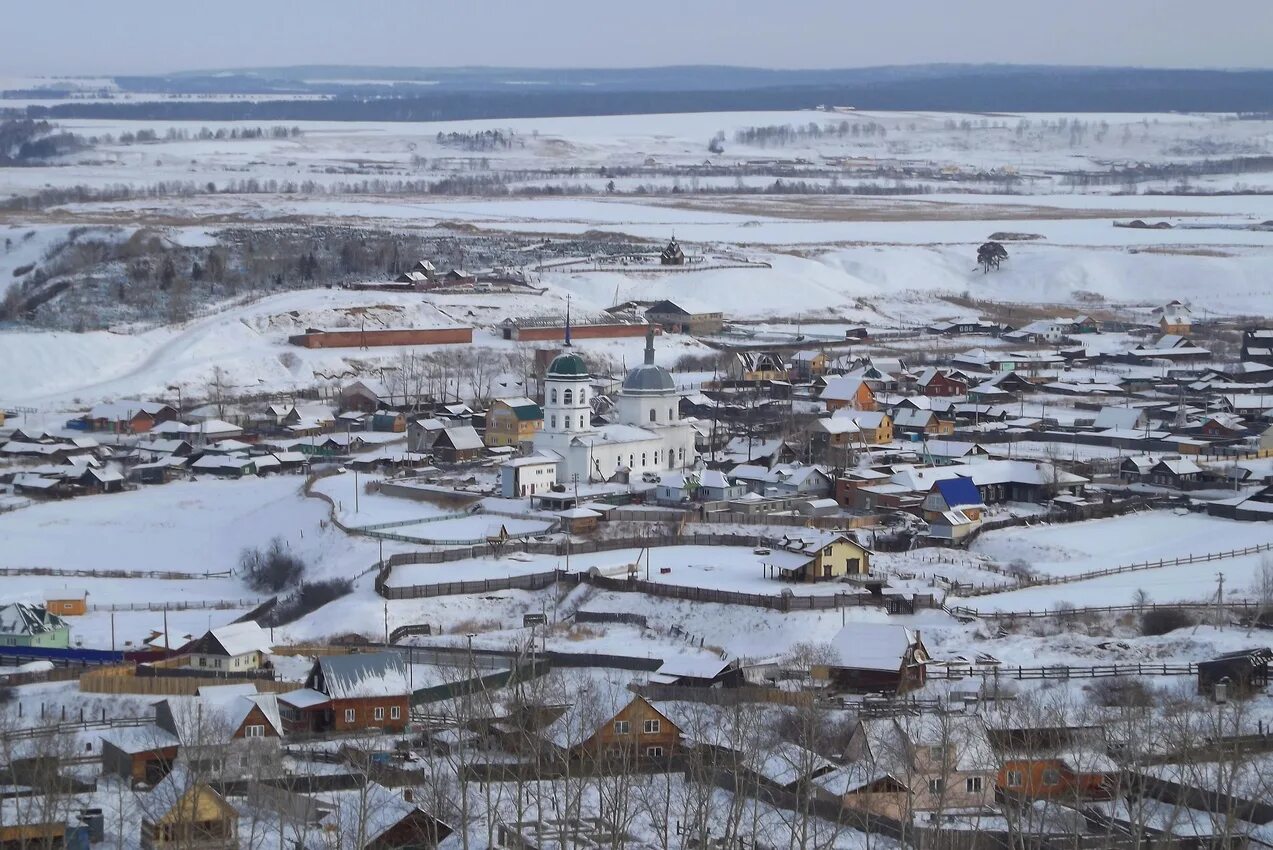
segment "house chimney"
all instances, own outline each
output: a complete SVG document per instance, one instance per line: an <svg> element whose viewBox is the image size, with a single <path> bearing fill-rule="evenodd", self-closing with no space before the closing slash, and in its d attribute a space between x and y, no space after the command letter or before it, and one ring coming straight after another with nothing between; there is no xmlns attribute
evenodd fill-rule
<svg viewBox="0 0 1273 850"><path fill-rule="evenodd" d="M406 802L410 803L414 803L414 796L413 789L409 787L403 789L403 797Z"/></svg>

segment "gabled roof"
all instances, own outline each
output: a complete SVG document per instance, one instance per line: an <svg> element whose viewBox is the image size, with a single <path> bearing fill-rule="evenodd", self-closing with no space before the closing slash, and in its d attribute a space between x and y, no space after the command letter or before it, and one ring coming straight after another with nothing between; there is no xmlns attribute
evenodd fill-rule
<svg viewBox="0 0 1273 850"><path fill-rule="evenodd" d="M255 651L268 654L272 648L267 632L254 621L250 620L240 623L235 623L212 629L204 637L210 640L210 645L201 648L205 650L220 648L222 654L232 657Z"/></svg>
<svg viewBox="0 0 1273 850"><path fill-rule="evenodd" d="M305 686L321 692L335 699L347 699L407 695L411 691L406 664L401 653L390 651L326 656L317 659Z"/></svg>
<svg viewBox="0 0 1273 850"><path fill-rule="evenodd" d="M0 607L0 634L19 636L30 636L45 634L70 627L64 619L47 611L46 607L19 602L16 602Z"/></svg>
<svg viewBox="0 0 1273 850"><path fill-rule="evenodd" d="M458 451L476 450L485 448L482 438L471 425L462 425L443 429L434 443L435 447L440 444L444 446L448 445Z"/></svg>
<svg viewBox="0 0 1273 850"><path fill-rule="evenodd" d="M948 508L958 508L966 506L978 506L983 504L982 499L972 479L964 477L956 477L935 482L934 488L940 493Z"/></svg>
<svg viewBox="0 0 1273 850"><path fill-rule="evenodd" d="M513 397L493 400L492 405L499 403L508 406L519 420L524 421L543 419L544 415L543 411L539 404L526 397Z"/></svg>
<svg viewBox="0 0 1273 850"><path fill-rule="evenodd" d="M844 375L837 375L826 379L826 385L819 396L821 400L844 401L855 400L860 389L865 386L868 394L874 396L869 386L863 378Z"/></svg>
<svg viewBox="0 0 1273 850"><path fill-rule="evenodd" d="M873 622L847 623L831 640L830 647L836 658L834 665L838 667L896 672L901 670L906 653L919 640L914 632L904 626L893 624Z"/></svg>

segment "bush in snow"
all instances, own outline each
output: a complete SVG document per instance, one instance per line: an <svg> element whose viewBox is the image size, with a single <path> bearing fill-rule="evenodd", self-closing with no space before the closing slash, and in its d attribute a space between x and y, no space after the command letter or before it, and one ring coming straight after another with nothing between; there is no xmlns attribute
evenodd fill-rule
<svg viewBox="0 0 1273 850"><path fill-rule="evenodd" d="M305 564L299 557L287 551L286 544L281 537L275 537L266 549L244 549L240 555L239 566L249 586L255 591L275 593L298 582L304 574Z"/></svg>
<svg viewBox="0 0 1273 850"><path fill-rule="evenodd" d="M1096 681L1089 689L1090 698L1097 706L1110 707L1139 708L1148 707L1155 704L1159 696L1156 689L1139 679L1102 679Z"/></svg>
<svg viewBox="0 0 1273 850"><path fill-rule="evenodd" d="M271 626L284 625L295 621L331 602L352 592L353 586L351 579L336 579L314 582L302 585L296 593L286 599L279 602L270 612L266 619L266 623Z"/></svg>
<svg viewBox="0 0 1273 850"><path fill-rule="evenodd" d="M1176 630L1194 625L1193 619L1183 610L1164 608L1149 611L1144 614L1141 621L1141 633L1145 636L1152 636L1163 635Z"/></svg>

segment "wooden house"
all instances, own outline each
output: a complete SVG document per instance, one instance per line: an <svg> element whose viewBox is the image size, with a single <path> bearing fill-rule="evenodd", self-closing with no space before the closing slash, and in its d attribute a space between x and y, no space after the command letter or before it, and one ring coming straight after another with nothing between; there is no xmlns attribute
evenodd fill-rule
<svg viewBox="0 0 1273 850"><path fill-rule="evenodd" d="M925 680L925 666L930 658L918 632L899 625L874 622L860 622L846 624L830 642L831 658L813 666L812 675L816 679L828 682L833 688L853 692L901 694L922 686Z"/></svg>
<svg viewBox="0 0 1273 850"><path fill-rule="evenodd" d="M992 728L989 735L1001 759L996 781L999 793L1011 798L1081 801L1110 799L1112 775L1119 770L1117 763L1109 756L1103 730L1099 727L1058 726L1054 727Z"/></svg>
<svg viewBox="0 0 1273 850"><path fill-rule="evenodd" d="M141 805L142 812L140 842L143 850L238 850L238 812L210 786L178 765L145 796Z"/></svg>
<svg viewBox="0 0 1273 850"><path fill-rule="evenodd" d="M968 381L951 372L930 367L925 369L916 377L915 384L917 390L924 395L930 397L946 397L967 395L968 389Z"/></svg>
<svg viewBox="0 0 1273 850"><path fill-rule="evenodd" d="M331 724L331 698L325 694L308 688L301 688L278 695L278 699L281 717L286 734L312 734L328 728Z"/></svg>
<svg viewBox="0 0 1273 850"><path fill-rule="evenodd" d="M369 386L364 381L355 381L341 388L338 398L339 409L343 412L354 411L364 413L373 413L388 406L381 392Z"/></svg>
<svg viewBox="0 0 1273 850"><path fill-rule="evenodd" d="M378 432L399 433L405 433L407 426L407 418L404 413L395 411L382 411L369 415L370 430Z"/></svg>
<svg viewBox="0 0 1273 850"><path fill-rule="evenodd" d="M267 633L254 620L213 628L184 649L191 667L230 671L248 671L268 667L268 657L272 649Z"/></svg>
<svg viewBox="0 0 1273 850"><path fill-rule="evenodd" d="M709 334L720 330L724 324L724 315L720 312L693 313L672 301L661 300L648 307L643 315L649 323L660 326L665 332L688 334Z"/></svg>
<svg viewBox="0 0 1273 850"><path fill-rule="evenodd" d="M81 588L62 588L46 592L45 609L61 617L80 616L87 614L88 610L88 591Z"/></svg>
<svg viewBox="0 0 1273 850"><path fill-rule="evenodd" d="M144 783L152 786L159 782L171 771L180 751L181 742L175 735L157 726L116 727L103 733L101 750L102 768L104 773L125 779L135 784Z"/></svg>
<svg viewBox="0 0 1273 850"><path fill-rule="evenodd" d="M788 377L788 370L782 356L775 352L751 351L743 351L736 354L739 379L745 382L780 381L786 381Z"/></svg>
<svg viewBox="0 0 1273 850"><path fill-rule="evenodd" d="M452 834L453 829L427 812L415 802L412 789L391 790L373 782L369 782L359 793L335 795L333 808L322 817L318 824L322 834L319 845L350 850L432 850Z"/></svg>
<svg viewBox="0 0 1273 850"><path fill-rule="evenodd" d="M525 396L493 400L487 410L484 442L487 447L507 446L522 447L532 444L536 434L543 426L544 414L540 405Z"/></svg>
<svg viewBox="0 0 1273 850"><path fill-rule="evenodd" d="M406 665L401 654L394 651L324 656L316 659L304 687L326 696L330 701L320 722L326 728L339 732L378 729L393 732L402 732L408 724L411 690Z"/></svg>
<svg viewBox="0 0 1273 850"><path fill-rule="evenodd" d="M863 378L844 375L827 378L818 398L824 403L828 411L832 412L844 408L848 408L861 411L873 411L877 409L875 394L867 380Z"/></svg>
<svg viewBox="0 0 1273 850"><path fill-rule="evenodd" d="M825 374L830 363L830 359L825 351L815 350L802 350L794 353L791 359L791 376L793 380L811 380L816 377Z"/></svg>
<svg viewBox="0 0 1273 850"><path fill-rule="evenodd" d="M1182 302L1174 300L1154 311L1159 314L1158 326L1162 334L1166 335L1171 334L1181 336L1187 336L1191 333L1192 325L1192 314L1190 308Z"/></svg>
<svg viewBox="0 0 1273 850"><path fill-rule="evenodd" d="M799 535L787 535L779 541L778 548L783 552L808 557L803 563L779 567L778 574L783 580L803 582L815 582L869 574L872 553L847 535L835 532L819 532L809 531Z"/></svg>
<svg viewBox="0 0 1273 850"><path fill-rule="evenodd" d="M178 415L175 409L164 403L133 400L120 401L122 402L104 403L94 407L82 418L91 430L131 434L148 432L160 423L176 420Z"/></svg>
<svg viewBox="0 0 1273 850"><path fill-rule="evenodd" d="M583 686L584 695L579 704L564 711L539 731L539 738L556 756L579 760L657 760L669 757L679 749L681 735L678 726L645 699L611 683L609 687L600 682Z"/></svg>
<svg viewBox="0 0 1273 850"><path fill-rule="evenodd" d="M1231 652L1197 664L1197 693L1217 699L1243 698L1263 692L1268 685L1270 664L1273 660L1273 651L1266 647Z"/></svg>
<svg viewBox="0 0 1273 850"><path fill-rule="evenodd" d="M479 458L486 448L481 437L471 425L458 425L451 427L443 428L434 439L431 449L436 460L445 463L462 463Z"/></svg>
<svg viewBox="0 0 1273 850"><path fill-rule="evenodd" d="M844 774L815 783L824 790L832 791L846 808L907 820L912 812L983 808L993 804L998 760L980 717L941 713L860 720L855 726L844 754L848 760Z"/></svg>

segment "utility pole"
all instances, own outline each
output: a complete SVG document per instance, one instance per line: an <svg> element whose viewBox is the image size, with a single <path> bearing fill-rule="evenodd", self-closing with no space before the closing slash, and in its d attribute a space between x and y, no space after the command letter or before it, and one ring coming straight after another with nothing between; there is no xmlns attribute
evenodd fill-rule
<svg viewBox="0 0 1273 850"><path fill-rule="evenodd" d="M1222 571L1217 573L1218 586L1217 595L1216 616L1217 628L1223 630L1223 596L1224 574Z"/></svg>
<svg viewBox="0 0 1273 850"><path fill-rule="evenodd" d="M387 599L384 603L384 629L385 645L388 646L390 641L389 640L388 611Z"/></svg>

